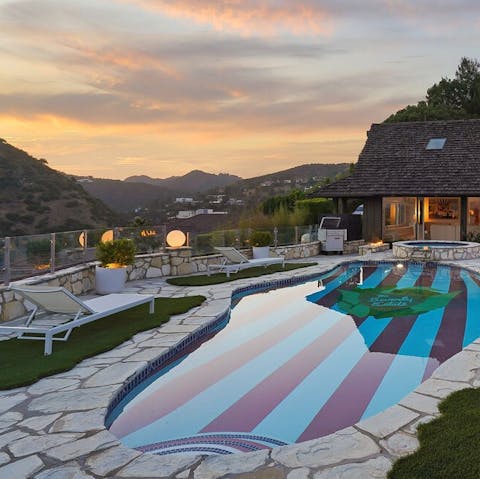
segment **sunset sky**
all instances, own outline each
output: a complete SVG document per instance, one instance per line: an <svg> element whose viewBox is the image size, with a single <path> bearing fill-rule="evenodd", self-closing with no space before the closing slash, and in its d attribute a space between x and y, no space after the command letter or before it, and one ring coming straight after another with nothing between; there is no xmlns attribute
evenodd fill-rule
<svg viewBox="0 0 480 479"><path fill-rule="evenodd" d="M49 163L51 167L72 174L121 179L137 173L162 178L198 169L215 173L224 172L250 177L306 163L356 162L370 124L383 121L391 112L422 99L427 88L443 76L452 77L462 56L479 58L480 34L480 1L474 0L23 0L0 0L0 137Z"/></svg>

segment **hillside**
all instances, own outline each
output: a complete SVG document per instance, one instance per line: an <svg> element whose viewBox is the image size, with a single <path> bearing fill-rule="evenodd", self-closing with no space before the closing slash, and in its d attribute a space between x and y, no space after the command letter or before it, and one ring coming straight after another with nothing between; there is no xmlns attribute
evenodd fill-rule
<svg viewBox="0 0 480 479"><path fill-rule="evenodd" d="M19 149L0 139L0 237L100 227L113 223L115 219L115 214L101 202L88 195L78 183L70 177L47 166L46 161L36 159Z"/></svg>
<svg viewBox="0 0 480 479"><path fill-rule="evenodd" d="M103 201L107 206L120 213L132 212L137 208L144 208L157 201L163 202L168 201L175 197L175 192L164 187L144 182L129 182L117 180L103 179L92 179L91 182L82 183L83 188L91 195Z"/></svg>
<svg viewBox="0 0 480 479"><path fill-rule="evenodd" d="M181 177L173 177L163 180L142 176L129 177L125 181L93 178L81 183L86 191L103 202L118 213L132 213L147 217L151 222L160 222L165 220L166 216L174 216L179 210L203 208L212 208L211 199L209 195L222 195L223 200L212 207L218 210L228 210L232 213L240 211L238 207L229 208L229 198L240 201L241 205L250 207L268 197L287 193L294 188L304 189L313 186L328 177L332 179L349 168L350 164L306 164L282 171L243 180L236 176L227 174L215 175L195 170ZM175 197L194 197L195 203L189 206L175 203ZM235 177L236 181L225 186L224 182L231 182ZM213 184L220 184L221 186L208 187Z"/></svg>
<svg viewBox="0 0 480 479"><path fill-rule="evenodd" d="M318 182L325 178L332 178L348 169L350 165L348 163L332 164L326 164L314 163L312 164L305 164L285 170L242 180L234 184L227 187L227 191L237 191L248 188L254 188L264 184L272 184L291 181L292 184L301 184Z"/></svg>
<svg viewBox="0 0 480 479"><path fill-rule="evenodd" d="M198 170L194 170L182 176L173 176L165 179L153 178L144 175L127 177L124 181L126 182L145 183L164 187L182 194L192 194L205 192L216 188L220 188L242 179L238 176L222 173L217 175L208 173Z"/></svg>

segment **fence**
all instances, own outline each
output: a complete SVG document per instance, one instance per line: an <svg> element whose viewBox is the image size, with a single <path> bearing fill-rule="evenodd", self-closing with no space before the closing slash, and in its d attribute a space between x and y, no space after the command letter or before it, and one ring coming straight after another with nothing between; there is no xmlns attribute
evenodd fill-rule
<svg viewBox="0 0 480 479"><path fill-rule="evenodd" d="M83 230L24 236L0 238L0 280L6 286L12 281L47 273L53 273L58 270L95 260L95 249L99 241L123 238L129 238L135 242L137 254L157 252L164 250L166 246L166 225L147 227L116 227L110 230L102 229ZM239 229L220 230L207 233L187 235L188 246L192 247L192 255L196 256L214 253L214 246L233 246L240 248L249 246L248 240L252 229ZM307 226L276 227L271 230L273 241L271 246L281 246L295 244L300 242L314 240L319 225Z"/></svg>

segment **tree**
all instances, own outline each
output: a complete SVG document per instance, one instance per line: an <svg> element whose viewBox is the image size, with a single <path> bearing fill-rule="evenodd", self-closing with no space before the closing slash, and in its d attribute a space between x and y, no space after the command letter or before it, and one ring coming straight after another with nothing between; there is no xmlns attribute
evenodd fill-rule
<svg viewBox="0 0 480 479"><path fill-rule="evenodd" d="M395 113L385 120L387 122L410 121L444 120L474 118L480 116L480 62L475 59L470 59L463 56L456 71L454 79L442 78L440 82L436 83L427 90L426 101L420 101L415 105L409 105Z"/></svg>

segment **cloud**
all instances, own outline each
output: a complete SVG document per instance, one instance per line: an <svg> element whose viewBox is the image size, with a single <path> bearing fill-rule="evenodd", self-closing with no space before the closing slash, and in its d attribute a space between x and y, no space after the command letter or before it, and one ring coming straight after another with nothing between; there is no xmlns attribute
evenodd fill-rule
<svg viewBox="0 0 480 479"><path fill-rule="evenodd" d="M332 30L332 24L331 19L326 10L321 7L320 2L305 1L246 0L125 0L146 8L156 10L171 17L192 20L198 23L212 25L216 30L227 32L234 31L249 35L272 35L283 32L287 32L299 35L306 35L330 34Z"/></svg>

